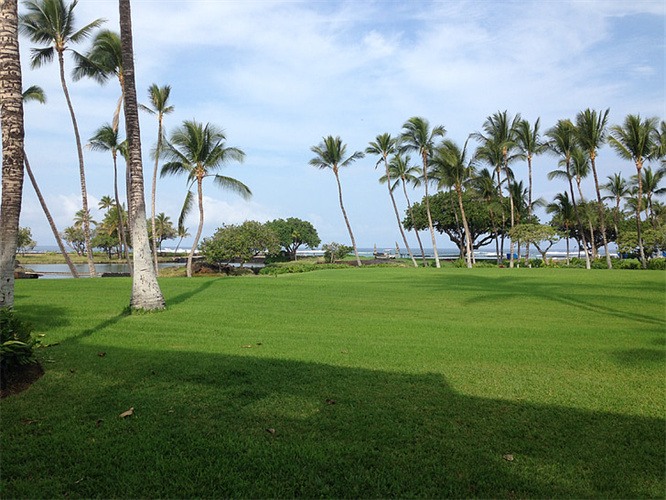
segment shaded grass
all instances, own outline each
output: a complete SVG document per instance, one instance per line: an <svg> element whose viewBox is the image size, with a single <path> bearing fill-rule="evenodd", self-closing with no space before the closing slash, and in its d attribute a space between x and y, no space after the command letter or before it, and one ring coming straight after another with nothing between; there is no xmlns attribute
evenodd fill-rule
<svg viewBox="0 0 666 500"><path fill-rule="evenodd" d="M17 311L58 346L38 350L47 374L27 392L2 401L2 497L280 497L303 496L364 497L664 497L664 283L662 275L629 271L613 273L566 270L511 270L351 269L265 278L161 279L169 310L157 314L130 316L123 314L131 287L130 279L17 282ZM136 415L122 420L117 415L133 406Z"/></svg>

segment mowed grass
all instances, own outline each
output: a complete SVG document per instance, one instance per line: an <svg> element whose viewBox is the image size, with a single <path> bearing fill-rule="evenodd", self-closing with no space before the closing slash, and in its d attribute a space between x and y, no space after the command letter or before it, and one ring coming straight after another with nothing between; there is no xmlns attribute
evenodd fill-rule
<svg viewBox="0 0 666 500"><path fill-rule="evenodd" d="M444 269L362 268L273 277L166 279L160 281L169 309L165 312L129 315L125 312L131 288L130 279L17 281L15 310L32 323L44 344L60 343L37 351L46 373L30 390L2 401L2 498L310 497L542 497L614 498L665 497L666 274L660 272L529 269ZM133 406L134 416L118 417Z"/></svg>

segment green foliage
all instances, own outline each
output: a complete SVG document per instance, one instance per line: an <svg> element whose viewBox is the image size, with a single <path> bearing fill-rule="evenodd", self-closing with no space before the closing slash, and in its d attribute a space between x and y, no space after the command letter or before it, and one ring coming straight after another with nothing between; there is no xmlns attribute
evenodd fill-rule
<svg viewBox="0 0 666 500"><path fill-rule="evenodd" d="M242 265L261 253L271 254L279 252L280 246L274 232L267 226L256 221L246 221L240 225L225 225L217 230L213 237L204 239L199 246L199 250L204 257L205 261L220 267L227 265L235 259L239 259Z"/></svg>
<svg viewBox="0 0 666 500"><path fill-rule="evenodd" d="M78 256L82 256L86 253L85 244L85 235L82 226L75 226L66 227L64 231L60 236L66 242L68 246L74 250Z"/></svg>
<svg viewBox="0 0 666 500"><path fill-rule="evenodd" d="M286 274L303 273L320 270L341 269L349 269L349 264L341 264L319 263L304 261L306 262L290 262L282 264L273 264L265 267L259 271L259 275L273 275Z"/></svg>
<svg viewBox="0 0 666 500"><path fill-rule="evenodd" d="M315 228L310 222L295 218L289 218L287 219L277 219L266 223L265 225L274 231L278 239L280 245L285 249L291 260L295 260L297 250L300 246L304 245L312 249L317 247L321 241Z"/></svg>
<svg viewBox="0 0 666 500"><path fill-rule="evenodd" d="M544 266L544 262L542 259L538 259L534 258L536 259L530 259L529 264L532 268L539 268L543 266Z"/></svg>
<svg viewBox="0 0 666 500"><path fill-rule="evenodd" d="M19 366L35 362L34 349L40 342L36 339L32 338L31 333L31 328L25 323L16 317L15 313L7 307L0 308L0 370L3 380L9 372Z"/></svg>
<svg viewBox="0 0 666 500"><path fill-rule="evenodd" d="M337 260L343 260L354 248L339 243L333 242L329 244L324 244L322 247L325 252L324 255L325 262L332 263Z"/></svg>
<svg viewBox="0 0 666 500"><path fill-rule="evenodd" d="M562 238L561 234L552 226L537 224L519 224L510 230L509 234L513 239L525 243L533 244L542 255L543 260L547 259L546 255L548 250L558 241Z"/></svg>
<svg viewBox="0 0 666 500"><path fill-rule="evenodd" d="M23 255L24 255L26 251L31 250L36 246L36 242L32 238L31 229L27 227L23 228L19 228L17 246L17 251Z"/></svg>
<svg viewBox="0 0 666 500"><path fill-rule="evenodd" d="M647 268L650 270L666 270L666 259L662 258L654 258L649 260L647 264Z"/></svg>
<svg viewBox="0 0 666 500"><path fill-rule="evenodd" d="M662 251L666 250L666 232L662 229L655 230L644 223L641 229L641 235L646 256ZM618 244L619 252L634 257L639 255L638 234L635 228L635 218L633 229L620 230L618 237Z"/></svg>

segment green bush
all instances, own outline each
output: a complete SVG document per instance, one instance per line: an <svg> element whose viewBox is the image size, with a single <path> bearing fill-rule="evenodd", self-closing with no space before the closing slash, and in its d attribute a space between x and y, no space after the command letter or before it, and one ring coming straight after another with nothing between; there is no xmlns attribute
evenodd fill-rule
<svg viewBox="0 0 666 500"><path fill-rule="evenodd" d="M648 261L647 265L647 269L654 270L666 270L666 259L664 258L655 258L657 259L652 259Z"/></svg>
<svg viewBox="0 0 666 500"><path fill-rule="evenodd" d="M641 267L640 263L638 259L613 259L612 262L614 269L640 269Z"/></svg>
<svg viewBox="0 0 666 500"><path fill-rule="evenodd" d="M541 259L533 258L535 259L530 259L529 264L532 268L538 268L543 267L544 264L542 260Z"/></svg>
<svg viewBox="0 0 666 500"><path fill-rule="evenodd" d="M12 310L7 307L0 309L0 370L3 380L10 371L15 369L19 366L35 362L34 351L35 346L39 344L39 341L31 337L31 330L29 326L17 318Z"/></svg>
<svg viewBox="0 0 666 500"><path fill-rule="evenodd" d="M260 270L258 274L263 275L272 275L298 273L302 273L327 269L348 269L351 267L347 264L319 264L311 262L292 262L286 263L277 263L268 265Z"/></svg>

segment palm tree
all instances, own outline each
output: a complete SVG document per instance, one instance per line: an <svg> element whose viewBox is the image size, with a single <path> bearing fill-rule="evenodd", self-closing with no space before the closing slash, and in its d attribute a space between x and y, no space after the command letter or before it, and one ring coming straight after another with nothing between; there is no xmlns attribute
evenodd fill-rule
<svg viewBox="0 0 666 500"><path fill-rule="evenodd" d="M333 171L337 182L340 204L343 215L351 240L354 249L357 265L361 267L361 263L353 233L343 203L341 184L339 178L339 169L350 165L355 161L364 157L362 152L357 151L346 158L346 145L342 143L341 138L339 137L328 136L323 138L323 142L316 146L311 147L311 151L317 155L309 161L309 164L320 169L329 169Z"/></svg>
<svg viewBox="0 0 666 500"><path fill-rule="evenodd" d="M590 243L593 259L598 258L598 252L595 244L594 227L592 223L593 217L588 211L592 209L592 205L586 204L583 194L581 185L582 179L586 178L591 171L591 166L589 154L576 146L571 152L570 164L571 174L575 177L580 201L579 205L586 213L590 234Z"/></svg>
<svg viewBox="0 0 666 500"><path fill-rule="evenodd" d="M428 165L434 151L436 139L444 136L446 132L444 127L440 125L436 126L431 129L429 123L425 118L419 117L413 117L403 124L403 130L400 139L401 145L400 152L407 152L412 151L417 152L422 162L422 171L424 179L426 210L433 246L436 268L441 268L438 253L430 208L428 189Z"/></svg>
<svg viewBox="0 0 666 500"><path fill-rule="evenodd" d="M598 148L603 144L606 138L609 109L601 113L588 109L577 114L576 121L576 138L577 142L581 148L589 153L596 190L600 223L606 258L608 268L612 269L611 257L609 252L603 213L603 205L595 162Z"/></svg>
<svg viewBox="0 0 666 500"><path fill-rule="evenodd" d="M653 200L653 195L662 195L666 193L666 187L658 187L666 174L666 168L662 167L653 172L650 166L646 166L641 173L642 178L640 182L642 184L643 192L647 199L647 206L649 209L649 215L654 227L656 224L656 220L654 219ZM632 183L636 185L638 184L638 175L636 174L632 176Z"/></svg>
<svg viewBox="0 0 666 500"><path fill-rule="evenodd" d="M78 273L65 248L57 228L36 181L28 160L27 154L24 153L25 168L49 224L57 244L70 270L72 277L77 278L79 277ZM24 103L33 100L42 103L46 103L46 96L42 88L38 86L31 86L23 92L23 99Z"/></svg>
<svg viewBox="0 0 666 500"><path fill-rule="evenodd" d="M185 237L192 236L189 232L189 228L185 228L182 224L179 224L177 228L176 234L179 239L179 241L176 248L174 253L178 254L177 253L179 248L182 241Z"/></svg>
<svg viewBox="0 0 666 500"><path fill-rule="evenodd" d="M410 166L410 159L409 155L404 156L397 153L391 160L389 164L389 176L383 176L379 179L380 183L389 182L391 178L396 180L391 188L392 191L397 188L398 183L402 184L404 194L407 204L412 223L419 246L424 267L428 267L423 246L418 232L413 212L406 188L407 184L411 184L416 187L421 185L420 177L422 172L420 168L415 166Z"/></svg>
<svg viewBox="0 0 666 500"><path fill-rule="evenodd" d="M570 247L569 242L571 225L575 216L573 204L569 198L567 191L557 194L553 202L547 205L546 212L555 216L559 217L565 228L567 251L567 266L570 262Z"/></svg>
<svg viewBox="0 0 666 500"><path fill-rule="evenodd" d="M130 187L131 195L128 201L129 216L133 247L134 276L130 302L130 307L134 309L157 310L165 308L165 302L155 274L151 259L146 222L144 194L144 189L140 134L133 54L131 20L131 10L129 0L119 0L119 9L122 55L125 83L125 94L124 105L125 125L128 145L127 146L129 160L128 164L130 175Z"/></svg>
<svg viewBox="0 0 666 500"><path fill-rule="evenodd" d="M473 253L471 241L471 236L463 204L462 195L463 188L470 180L473 177L474 171L472 164L467 155L467 141L462 149L454 142L450 140L445 140L441 146L436 148L432 160L433 171L433 176L439 179L438 188L449 186L453 188L456 192L461 213L465 235L465 246L466 250L465 255L467 268L472 268L472 259Z"/></svg>
<svg viewBox="0 0 666 500"><path fill-rule="evenodd" d="M2 196L0 206L0 307L14 307L14 269L19 230L19 221L22 198L24 151L24 130L21 70L18 39L18 20L17 5L15 0L0 1L0 38L3 42L0 46L0 76L2 83L0 90L1 124L3 153L2 168Z"/></svg>
<svg viewBox="0 0 666 500"><path fill-rule="evenodd" d="M98 19L75 31L75 22L74 9L77 4L77 0L73 0L71 4L66 4L64 0L31 0L24 3L27 13L19 17L21 31L29 37L31 41L47 47L32 48L31 67L36 68L52 61L56 53L58 58L61 84L69 110L76 140L82 197L82 207L84 211L88 211L88 205L84 163L82 146L76 118L67 87L64 68L64 53L69 50L73 52L75 58L80 59L81 55L69 48L69 44L78 43L90 36L94 29L100 26L106 20ZM94 264L92 249L90 242L90 227L86 224L84 229L87 257L91 277L97 277Z"/></svg>
<svg viewBox="0 0 666 500"><path fill-rule="evenodd" d="M528 215L530 223L532 222L532 190L533 186L532 177L532 160L534 156L541 154L546 151L546 145L541 139L539 131L540 125L540 118L537 119L532 129L528 121L524 119L518 122L516 130L516 143L521 153L520 157L528 162ZM526 260L529 260L529 242L526 247Z"/></svg>
<svg viewBox="0 0 666 500"><path fill-rule="evenodd" d="M488 207L496 245L496 257L498 267L501 263L502 255L499 245L499 238L498 231L495 220L494 209L502 210L503 208L500 204L495 201L497 197L497 191L493 176L488 169L483 168L473 180L474 187L479 196L488 204ZM478 150L476 156L478 160Z"/></svg>
<svg viewBox="0 0 666 500"><path fill-rule="evenodd" d="M548 151L558 156L563 160L565 169L563 173L560 171L553 171L548 174L549 180L559 175L563 175L569 183L571 198L578 227L584 250L586 265L586 269L591 269L591 265L582 224L575 199L573 187L573 177L571 165L572 154L576 148L575 137L575 128L573 124L570 120L558 120L555 126L547 131L546 135L549 139L548 144Z"/></svg>
<svg viewBox="0 0 666 500"><path fill-rule="evenodd" d="M193 197L190 189L193 184L197 186L199 213L199 224L193 245L188 256L187 269L187 276L192 277L192 259L202 232L204 221L203 192L202 188L204 178L213 177L214 182L221 188L233 191L247 199L251 196L251 191L246 185L235 179L213 173L230 161L242 162L245 156L244 152L236 148L226 147L225 142L226 138L222 130L210 124L204 125L195 121L185 121L172 135L162 151L162 155L170 161L162 166L161 177L169 175L187 175L188 193L179 222L181 226L185 214L189 211Z"/></svg>
<svg viewBox="0 0 666 500"><path fill-rule="evenodd" d="M641 200L643 195L642 176L643 163L659 155L659 143L655 140L658 135L656 118L641 119L640 115L631 115L626 116L623 125L611 126L608 141L610 145L621 158L634 161L637 171L638 190L637 199ZM640 203L636 203L636 210L637 232L641 264L643 268L647 268L647 262L645 256L641 233Z"/></svg>
<svg viewBox="0 0 666 500"><path fill-rule="evenodd" d="M600 187L611 194L604 199L614 199L616 203L614 211L614 227L616 235L619 234L618 224L618 220L620 209L620 204L623 198L629 195L631 191L627 181L622 176L619 172L611 176L607 176L608 182Z"/></svg>
<svg viewBox="0 0 666 500"><path fill-rule="evenodd" d="M396 151L396 146L397 140L387 133L385 133L377 136L374 142L370 142L368 147L365 152L367 154L374 154L380 156L375 168L383 161L385 168L385 179L396 217L403 240L414 266L419 267L413 255L405 235L393 193L391 181L391 174L388 159L389 155L395 155Z"/></svg>
<svg viewBox="0 0 666 500"><path fill-rule="evenodd" d="M118 190L117 169L117 156L119 152L121 142L119 141L118 130L112 126L107 124L98 129L93 137L89 140L88 147L93 151L107 151L111 152L113 160L115 205L117 212L119 223L119 229L120 239L130 271L130 275L133 275L133 271L130 258L124 227L125 227Z"/></svg>
<svg viewBox="0 0 666 500"><path fill-rule="evenodd" d="M163 119L164 115L173 112L174 107L167 104L170 95L171 87L167 85L160 87L153 83L149 88L148 93L151 108L142 104L139 108L158 117L158 134L152 183L151 208L152 243L153 249L154 263L157 276L159 276L156 237L156 218L155 214L156 210L156 188L158 167L159 159L164 137L163 128Z"/></svg>

